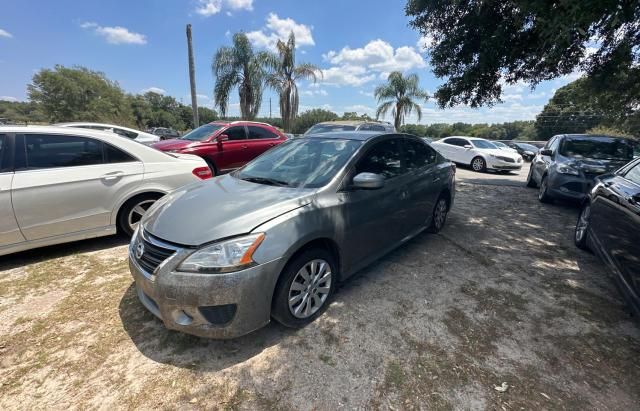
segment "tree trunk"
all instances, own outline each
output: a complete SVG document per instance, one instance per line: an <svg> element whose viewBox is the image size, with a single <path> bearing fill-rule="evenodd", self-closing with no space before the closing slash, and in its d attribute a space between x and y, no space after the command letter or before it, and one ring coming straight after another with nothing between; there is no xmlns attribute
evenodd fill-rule
<svg viewBox="0 0 640 411"><path fill-rule="evenodd" d="M186 32L188 45L188 57L189 71L190 85L191 97L193 116L193 129L199 127L199 119L197 103L197 99L195 77L195 69L193 51L192 43L192 39L191 24L187 24L186 28Z"/></svg>
<svg viewBox="0 0 640 411"><path fill-rule="evenodd" d="M398 131L399 131L401 125L402 119L402 115L401 108L400 104L396 104L396 110L394 122L394 126L397 132Z"/></svg>

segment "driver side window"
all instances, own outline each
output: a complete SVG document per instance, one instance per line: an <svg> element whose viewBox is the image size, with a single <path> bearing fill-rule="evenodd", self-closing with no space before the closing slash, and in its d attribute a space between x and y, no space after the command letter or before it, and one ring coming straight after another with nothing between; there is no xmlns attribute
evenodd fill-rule
<svg viewBox="0 0 640 411"><path fill-rule="evenodd" d="M377 143L372 147L368 151L358 162L356 165L355 175L365 172L379 174L388 179L401 175L403 173L401 157L402 155L400 139L396 138L387 140Z"/></svg>
<svg viewBox="0 0 640 411"><path fill-rule="evenodd" d="M245 132L245 128L242 126L234 126L236 127L231 127L226 130L222 133L227 135L230 141L235 140L245 140L247 137Z"/></svg>

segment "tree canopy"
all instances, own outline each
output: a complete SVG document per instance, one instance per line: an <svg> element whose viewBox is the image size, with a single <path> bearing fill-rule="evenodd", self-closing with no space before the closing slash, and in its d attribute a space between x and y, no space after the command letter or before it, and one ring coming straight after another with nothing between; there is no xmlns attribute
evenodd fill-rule
<svg viewBox="0 0 640 411"><path fill-rule="evenodd" d="M474 107L499 102L503 83L525 82L533 86L542 81L583 70L596 79L604 80L626 71L632 81L638 79L636 67L640 61L640 7L639 0L554 0L550 1L528 0L492 0L456 2L445 0L408 0L405 10L413 26L431 43L428 51L435 76L446 79L435 95L440 106L445 107L463 103Z"/></svg>

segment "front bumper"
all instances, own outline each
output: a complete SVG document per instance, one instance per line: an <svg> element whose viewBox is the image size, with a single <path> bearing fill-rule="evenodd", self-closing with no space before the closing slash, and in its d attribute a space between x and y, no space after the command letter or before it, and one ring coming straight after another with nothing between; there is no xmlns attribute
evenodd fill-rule
<svg viewBox="0 0 640 411"><path fill-rule="evenodd" d="M134 247L129 248L129 267L135 282L137 295L143 305L164 323L167 328L202 337L224 339L237 337L251 332L265 325L270 321L271 301L274 288L281 269L279 259L255 266L238 272L219 274L202 274L179 272L174 268L193 250L179 250L165 261L151 274L143 269L135 256Z"/></svg>
<svg viewBox="0 0 640 411"><path fill-rule="evenodd" d="M586 198L586 197L593 187L594 183L594 179L585 177L559 173L555 172L556 173L550 173L548 183L548 192L551 197L573 201L581 201Z"/></svg>
<svg viewBox="0 0 640 411"><path fill-rule="evenodd" d="M488 158L487 165L487 169L498 170L520 170L523 165L523 161L517 162L508 162L501 160L493 158Z"/></svg>

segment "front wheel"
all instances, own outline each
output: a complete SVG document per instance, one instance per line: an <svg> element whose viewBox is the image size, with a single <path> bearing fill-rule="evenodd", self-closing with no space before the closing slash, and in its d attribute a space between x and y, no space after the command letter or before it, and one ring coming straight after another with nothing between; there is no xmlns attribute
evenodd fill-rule
<svg viewBox="0 0 640 411"><path fill-rule="evenodd" d="M471 165L472 169L477 172L485 172L486 170L486 164L485 160L481 157L477 156L479 157L476 157L472 160Z"/></svg>
<svg viewBox="0 0 640 411"><path fill-rule="evenodd" d="M591 208L589 203L586 203L582 208L576 224L574 239L575 245L579 248L584 250L588 250L588 244L587 244L590 219Z"/></svg>
<svg viewBox="0 0 640 411"><path fill-rule="evenodd" d="M278 281L272 303L272 315L275 320L287 327L294 328L302 328L320 316L326 309L335 290L337 275L336 267L333 256L325 250L318 248L314 248L302 252L287 264Z"/></svg>
<svg viewBox="0 0 640 411"><path fill-rule="evenodd" d="M543 176L542 181L541 180L539 191L538 198L541 203L551 203L552 199L548 193L548 178L547 176Z"/></svg>

